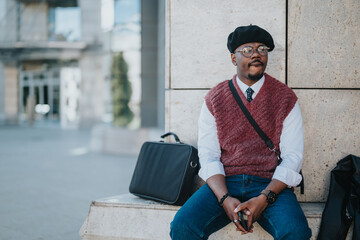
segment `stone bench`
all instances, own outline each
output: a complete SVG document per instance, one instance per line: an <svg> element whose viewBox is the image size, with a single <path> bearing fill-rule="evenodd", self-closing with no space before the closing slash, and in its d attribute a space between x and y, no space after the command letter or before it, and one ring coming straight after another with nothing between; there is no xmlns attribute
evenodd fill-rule
<svg viewBox="0 0 360 240"><path fill-rule="evenodd" d="M139 240L152 239L157 240L170 239L169 235L170 223L177 211L181 207L162 204L157 202L139 198L130 194L116 196L102 199L92 202L88 216L81 228L79 233L83 240ZM321 214L325 204L323 203L300 203L303 209L313 233L312 239L316 239L321 219ZM240 233L235 231L234 225L230 224L228 226L212 235L209 239L214 240L216 239L227 240L239 239ZM267 233L256 223L254 225L254 233L241 236L241 239L247 240L271 239L273 238ZM347 239L351 239L349 235Z"/></svg>

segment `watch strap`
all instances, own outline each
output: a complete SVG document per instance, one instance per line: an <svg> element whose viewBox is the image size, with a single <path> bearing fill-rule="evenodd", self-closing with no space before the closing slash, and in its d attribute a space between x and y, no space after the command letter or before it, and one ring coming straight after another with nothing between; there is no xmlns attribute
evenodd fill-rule
<svg viewBox="0 0 360 240"><path fill-rule="evenodd" d="M274 203L277 197L277 194L270 190L268 190L264 189L260 194L262 194L266 196L266 199L267 203L271 204Z"/></svg>

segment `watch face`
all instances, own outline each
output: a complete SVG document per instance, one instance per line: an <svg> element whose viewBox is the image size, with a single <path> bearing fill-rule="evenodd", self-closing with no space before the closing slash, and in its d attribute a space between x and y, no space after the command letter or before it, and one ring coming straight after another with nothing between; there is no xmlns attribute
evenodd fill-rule
<svg viewBox="0 0 360 240"><path fill-rule="evenodd" d="M267 196L267 200L269 204L270 202L270 204L275 202L276 198L276 194L274 192L270 191Z"/></svg>

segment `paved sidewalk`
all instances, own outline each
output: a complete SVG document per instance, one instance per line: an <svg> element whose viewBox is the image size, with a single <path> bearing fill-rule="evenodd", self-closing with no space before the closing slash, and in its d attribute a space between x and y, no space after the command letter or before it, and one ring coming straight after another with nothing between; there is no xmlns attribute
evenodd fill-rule
<svg viewBox="0 0 360 240"><path fill-rule="evenodd" d="M136 161L136 156L124 156L97 154L88 151L90 136L90 130L62 130L57 127L10 127L0 126L0 240L36 240L49 239L54 240L58 239L65 240L80 239L78 232L87 216L91 201L128 192L128 187Z"/></svg>

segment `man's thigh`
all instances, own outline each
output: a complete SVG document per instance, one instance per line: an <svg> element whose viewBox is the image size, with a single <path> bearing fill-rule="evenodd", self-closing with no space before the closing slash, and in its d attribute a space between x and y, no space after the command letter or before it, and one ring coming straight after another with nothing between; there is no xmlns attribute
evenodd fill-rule
<svg viewBox="0 0 360 240"><path fill-rule="evenodd" d="M206 184L199 189L199 190L195 192L189 200L183 205L177 213L171 225L171 236L183 234L183 237L178 239L206 239L211 234L227 225L230 221L227 216L222 207L218 203L217 198L207 184ZM192 236L187 236L190 232L196 236L196 238Z"/></svg>
<svg viewBox="0 0 360 240"><path fill-rule="evenodd" d="M269 205L263 213L261 218L257 222L276 239L300 239L302 240L311 238L311 230L308 226L307 220L298 202L294 193L290 189L286 189L279 195L275 203Z"/></svg>

